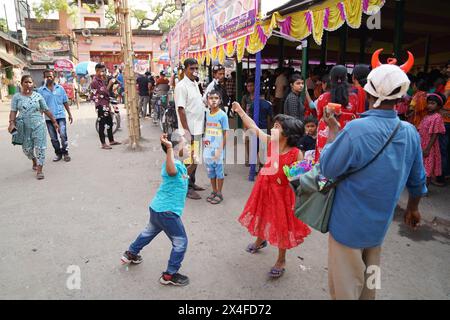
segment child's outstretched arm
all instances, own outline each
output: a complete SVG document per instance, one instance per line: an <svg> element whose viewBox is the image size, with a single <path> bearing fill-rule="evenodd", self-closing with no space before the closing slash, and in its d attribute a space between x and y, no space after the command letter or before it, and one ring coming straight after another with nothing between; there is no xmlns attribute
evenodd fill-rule
<svg viewBox="0 0 450 320"><path fill-rule="evenodd" d="M175 165L174 154L172 143L168 140L168 138L167 134L163 134L160 138L161 143L165 145L167 149L166 156L166 171L169 176L174 176L177 174L177 170Z"/></svg>
<svg viewBox="0 0 450 320"><path fill-rule="evenodd" d="M255 130L258 137L260 139L265 143L267 143L270 138L267 134L262 131L256 124L253 119L252 119L247 115L238 102L233 102L232 106L232 110L239 115L239 116L242 120L245 127Z"/></svg>

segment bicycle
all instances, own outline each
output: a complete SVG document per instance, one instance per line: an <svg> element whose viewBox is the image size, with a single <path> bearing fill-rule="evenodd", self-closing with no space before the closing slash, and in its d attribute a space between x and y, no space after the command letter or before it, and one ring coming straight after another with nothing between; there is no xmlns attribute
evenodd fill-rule
<svg viewBox="0 0 450 320"><path fill-rule="evenodd" d="M178 123L176 111L174 102L170 102L167 108L165 109L160 121L160 126L162 131L167 134L172 134L177 128L178 130Z"/></svg>
<svg viewBox="0 0 450 320"><path fill-rule="evenodd" d="M114 113L110 116L112 116L113 130L113 134L116 133L121 126L121 118L117 100L113 98L110 98L110 102L114 111ZM96 128L97 134L99 131L99 124L100 120L97 118L95 126Z"/></svg>

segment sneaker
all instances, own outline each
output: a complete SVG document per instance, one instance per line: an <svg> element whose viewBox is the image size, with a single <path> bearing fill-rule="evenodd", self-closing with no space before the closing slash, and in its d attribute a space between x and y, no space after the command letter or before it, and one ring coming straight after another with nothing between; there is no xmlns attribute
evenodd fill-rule
<svg viewBox="0 0 450 320"><path fill-rule="evenodd" d="M61 160L63 156L60 154L56 155L53 159L53 162L57 162Z"/></svg>
<svg viewBox="0 0 450 320"><path fill-rule="evenodd" d="M164 272L160 278L160 283L164 285L184 286L188 285L189 283L189 278L186 276L182 275L178 273L171 275L166 272Z"/></svg>
<svg viewBox="0 0 450 320"><path fill-rule="evenodd" d="M143 260L141 256L140 255L136 255L130 252L131 251L126 251L123 255L121 259L122 263L125 264L129 264L131 263L136 264L140 264Z"/></svg>
<svg viewBox="0 0 450 320"><path fill-rule="evenodd" d="M63 157L64 161L67 162L71 161L71 157L67 154L64 154Z"/></svg>

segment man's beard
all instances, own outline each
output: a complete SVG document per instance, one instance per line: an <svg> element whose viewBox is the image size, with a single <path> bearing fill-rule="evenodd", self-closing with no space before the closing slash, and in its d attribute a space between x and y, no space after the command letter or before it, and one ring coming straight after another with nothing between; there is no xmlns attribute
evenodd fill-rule
<svg viewBox="0 0 450 320"><path fill-rule="evenodd" d="M47 85L52 85L54 82L54 80L47 79L46 82Z"/></svg>

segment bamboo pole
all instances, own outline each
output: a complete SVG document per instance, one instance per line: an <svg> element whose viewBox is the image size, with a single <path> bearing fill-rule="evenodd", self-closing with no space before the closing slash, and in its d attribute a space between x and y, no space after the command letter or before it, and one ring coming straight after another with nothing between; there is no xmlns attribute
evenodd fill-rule
<svg viewBox="0 0 450 320"><path fill-rule="evenodd" d="M127 112L127 119L129 134L129 141L131 149L135 149L139 146L140 132L140 124L137 106L136 84L134 71L133 68L133 56L131 22L129 5L128 4L128 0L114 0L117 19L119 26L120 37L121 41L122 55L125 66L124 71L125 101L125 104Z"/></svg>

